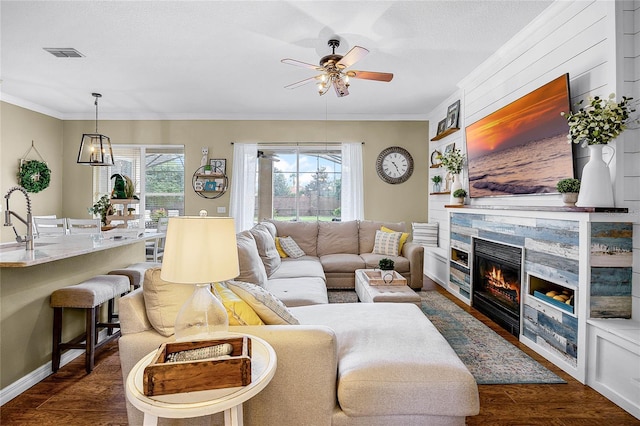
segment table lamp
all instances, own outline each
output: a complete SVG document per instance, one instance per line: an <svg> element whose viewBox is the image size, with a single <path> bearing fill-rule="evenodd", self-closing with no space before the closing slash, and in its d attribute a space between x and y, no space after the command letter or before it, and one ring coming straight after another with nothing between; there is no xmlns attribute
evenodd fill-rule
<svg viewBox="0 0 640 426"><path fill-rule="evenodd" d="M231 279L239 276L239 269L234 220L226 217L173 217L169 219L168 228L166 233L165 248L161 271L161 279L177 284L195 284L194 293L181 308L177 316L175 326L175 341L198 340L210 338L210 334L228 331L228 318L226 310L219 299L214 295L211 283Z"/></svg>

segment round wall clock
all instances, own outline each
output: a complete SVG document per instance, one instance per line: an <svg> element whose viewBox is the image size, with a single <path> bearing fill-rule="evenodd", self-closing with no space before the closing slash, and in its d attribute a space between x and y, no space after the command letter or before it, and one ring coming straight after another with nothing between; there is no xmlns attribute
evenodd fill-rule
<svg viewBox="0 0 640 426"><path fill-rule="evenodd" d="M376 162L376 170L379 176L384 182L392 184L398 184L407 181L412 174L414 165L412 156L410 154L406 149L398 146L394 146L384 149L379 155Z"/></svg>

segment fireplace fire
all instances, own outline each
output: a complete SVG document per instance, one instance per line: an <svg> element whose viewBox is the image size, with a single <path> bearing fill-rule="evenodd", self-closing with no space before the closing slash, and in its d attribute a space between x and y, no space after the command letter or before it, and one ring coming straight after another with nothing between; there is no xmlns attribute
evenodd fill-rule
<svg viewBox="0 0 640 426"><path fill-rule="evenodd" d="M519 336L520 324L520 304L522 249L481 239L474 239L473 288L473 298L472 305L515 336Z"/></svg>

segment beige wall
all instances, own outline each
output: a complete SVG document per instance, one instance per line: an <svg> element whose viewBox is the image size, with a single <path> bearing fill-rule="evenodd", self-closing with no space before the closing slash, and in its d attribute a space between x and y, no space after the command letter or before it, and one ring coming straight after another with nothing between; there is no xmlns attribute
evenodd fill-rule
<svg viewBox="0 0 640 426"><path fill-rule="evenodd" d="M333 141L364 141L365 218L392 221L426 221L428 192L428 122L390 122L368 121L346 122L298 121L100 121L98 131L109 136L113 144L152 144L185 145L186 171L185 207L187 215L197 215L201 209L207 209L210 215L217 215L217 207L225 206L228 213L229 193L215 200L201 198L195 194L191 187L191 175L200 166L201 146L209 147L209 158L227 158L227 172L231 177L233 147L230 142L312 142ZM80 135L84 132L93 131L94 122L88 121L64 121L64 128L64 214L68 216L86 215L87 208L92 204L91 168L75 164ZM375 162L378 155L384 148L397 145L407 148L414 158L415 167L413 176L406 182L399 185L389 185L379 179L375 170Z"/></svg>
<svg viewBox="0 0 640 426"><path fill-rule="evenodd" d="M58 119L24 109L4 102L0 102L0 178L1 208L4 213L5 201L4 196L9 189L18 184L16 176L19 168L19 161L29 150L33 141L35 146L46 162L51 170L51 182L48 188L38 193L29 193L32 204L32 215L58 214L59 218L62 213L63 146L63 121ZM26 203L21 193L13 193L10 199L10 207L26 219ZM11 227L0 226L0 242L14 241L15 238ZM19 234L23 235L27 232L25 226L17 220L12 220ZM33 149L26 159L40 159ZM4 215L1 215L0 220L4 224Z"/></svg>

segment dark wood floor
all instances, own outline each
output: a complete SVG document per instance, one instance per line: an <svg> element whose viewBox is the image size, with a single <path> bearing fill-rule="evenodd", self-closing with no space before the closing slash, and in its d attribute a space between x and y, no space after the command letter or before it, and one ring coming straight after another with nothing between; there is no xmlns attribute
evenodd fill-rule
<svg viewBox="0 0 640 426"><path fill-rule="evenodd" d="M427 282L428 289L436 288L466 310L568 382L560 385L479 385L481 411L479 415L467 419L467 425L497 426L506 425L594 426L609 425L615 426L640 425L640 420L636 419L592 389L581 384L519 342L512 336L498 327L477 311L464 305L437 286ZM49 425L127 425L125 399L116 342L106 347L97 357L95 370L89 375L85 374L82 356L64 367L56 374L49 377L0 408L0 425L42 426Z"/></svg>

